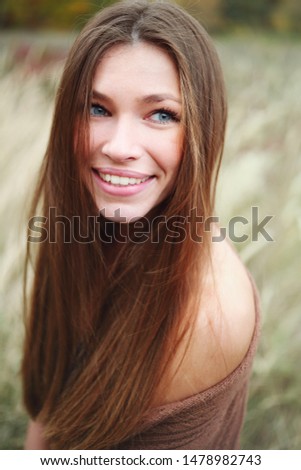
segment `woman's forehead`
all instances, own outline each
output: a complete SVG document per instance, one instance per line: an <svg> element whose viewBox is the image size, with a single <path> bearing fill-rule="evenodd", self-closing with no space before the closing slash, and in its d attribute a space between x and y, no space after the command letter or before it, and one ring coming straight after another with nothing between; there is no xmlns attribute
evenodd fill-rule
<svg viewBox="0 0 301 470"><path fill-rule="evenodd" d="M178 71L173 61L167 52L157 46L143 42L131 44L120 44L109 49L100 60L95 72L93 83L93 90L97 93L105 93L117 87L121 90L130 86L144 92L145 96L157 95L159 94L179 101L180 97L180 88Z"/></svg>

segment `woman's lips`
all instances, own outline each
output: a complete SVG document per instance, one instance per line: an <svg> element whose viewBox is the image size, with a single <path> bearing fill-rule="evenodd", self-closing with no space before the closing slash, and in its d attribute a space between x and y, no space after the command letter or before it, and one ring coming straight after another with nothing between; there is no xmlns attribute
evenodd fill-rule
<svg viewBox="0 0 301 470"><path fill-rule="evenodd" d="M110 171L102 169L97 169L93 168L93 174L97 184L103 191L111 195L120 196L130 196L138 193L142 191L151 184L155 177L146 175L140 173L127 171Z"/></svg>
<svg viewBox="0 0 301 470"><path fill-rule="evenodd" d="M152 176L150 175L138 172L126 170L116 169L108 167L96 167L92 168L99 173L104 174L116 175L117 176L141 179L148 177Z"/></svg>

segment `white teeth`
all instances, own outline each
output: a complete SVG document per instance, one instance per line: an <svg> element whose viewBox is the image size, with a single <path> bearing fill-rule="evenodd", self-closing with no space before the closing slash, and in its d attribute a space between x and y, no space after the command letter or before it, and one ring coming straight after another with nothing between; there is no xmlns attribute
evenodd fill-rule
<svg viewBox="0 0 301 470"><path fill-rule="evenodd" d="M111 183L114 184L119 184L120 180L121 179L117 176L113 175L111 177Z"/></svg>
<svg viewBox="0 0 301 470"><path fill-rule="evenodd" d="M120 182L119 184L123 186L125 186L129 184L129 178L127 177L120 177Z"/></svg>
<svg viewBox="0 0 301 470"><path fill-rule="evenodd" d="M135 178L131 177L132 178L126 177L122 177L115 175L105 174L99 173L100 176L104 181L109 182L114 185L123 186L134 185L139 184L146 181L150 177L146 177L142 179Z"/></svg>

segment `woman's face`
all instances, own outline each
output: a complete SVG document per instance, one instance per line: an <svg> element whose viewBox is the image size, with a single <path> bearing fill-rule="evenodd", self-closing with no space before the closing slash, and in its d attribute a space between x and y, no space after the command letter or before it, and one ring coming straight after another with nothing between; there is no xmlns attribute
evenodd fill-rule
<svg viewBox="0 0 301 470"><path fill-rule="evenodd" d="M150 210L166 198L174 185L182 155L183 143L183 127L181 123L182 106L178 74L174 64L166 52L152 45L142 42L132 45L119 45L112 48L103 56L97 68L93 83L90 125L90 145L89 162L92 174L93 188L97 205L103 216L114 221L129 222L145 216Z"/></svg>

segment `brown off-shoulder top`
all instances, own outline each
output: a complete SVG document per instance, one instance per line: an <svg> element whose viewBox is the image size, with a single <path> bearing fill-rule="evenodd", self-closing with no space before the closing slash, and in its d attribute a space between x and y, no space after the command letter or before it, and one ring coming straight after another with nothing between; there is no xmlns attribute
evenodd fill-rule
<svg viewBox="0 0 301 470"><path fill-rule="evenodd" d="M119 445L118 449L141 449L145 450L192 449L206 450L211 449L239 449L240 443L240 435L244 418L248 393L248 387L253 360L258 342L260 326L260 311L258 294L254 282L250 276L253 285L256 313L256 317L254 333L247 353L238 367L223 380L210 388L186 399L152 409L143 424L139 432L135 436Z"/></svg>

